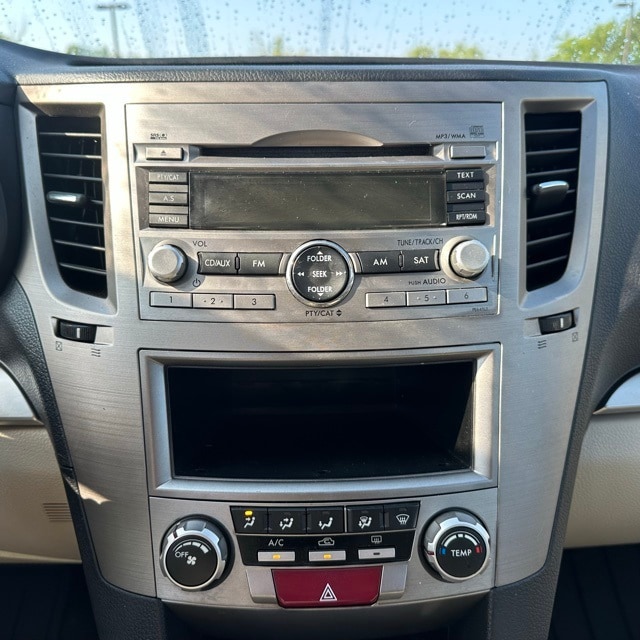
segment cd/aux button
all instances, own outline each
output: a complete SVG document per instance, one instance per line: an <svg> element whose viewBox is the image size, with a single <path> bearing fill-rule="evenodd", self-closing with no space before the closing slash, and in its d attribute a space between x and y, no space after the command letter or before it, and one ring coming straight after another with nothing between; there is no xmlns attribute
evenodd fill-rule
<svg viewBox="0 0 640 640"><path fill-rule="evenodd" d="M199 261L198 273L203 274L231 274L236 275L237 271L236 266L236 253L225 253L203 252L198 252L198 263Z"/></svg>

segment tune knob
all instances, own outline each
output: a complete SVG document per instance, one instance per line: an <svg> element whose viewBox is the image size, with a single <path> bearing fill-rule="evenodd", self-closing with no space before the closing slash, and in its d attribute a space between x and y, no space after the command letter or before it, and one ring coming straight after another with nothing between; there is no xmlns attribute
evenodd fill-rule
<svg viewBox="0 0 640 640"><path fill-rule="evenodd" d="M423 540L423 550L431 567L447 582L461 582L474 577L482 572L488 564L490 553L490 543L489 534L484 526L476 517L469 513L455 510L443 513L433 519L426 529Z"/></svg>
<svg viewBox="0 0 640 640"><path fill-rule="evenodd" d="M491 256L484 244L474 239L469 239L461 242L455 246L451 252L449 261L452 269L458 276L465 278L474 278L482 274L489 262Z"/></svg>
<svg viewBox="0 0 640 640"><path fill-rule="evenodd" d="M190 517L177 522L166 534L163 542L161 554L161 567L165 576L180 588L193 591L206 589L223 575L228 557L228 543L222 529L207 519L195 517Z"/></svg>
<svg viewBox="0 0 640 640"><path fill-rule="evenodd" d="M147 262L149 270L156 280L165 283L173 283L180 279L186 270L187 262L187 258L184 252L179 248L170 244L163 244L155 246L148 255Z"/></svg>

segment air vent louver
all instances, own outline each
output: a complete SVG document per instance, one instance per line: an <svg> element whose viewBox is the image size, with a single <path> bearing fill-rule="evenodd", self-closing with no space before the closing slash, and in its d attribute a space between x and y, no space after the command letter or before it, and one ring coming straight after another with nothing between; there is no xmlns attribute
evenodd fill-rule
<svg viewBox="0 0 640 640"><path fill-rule="evenodd" d="M581 112L559 112L555 113L530 113L525 115L526 153L527 225L526 263L527 267L527 290L532 291L556 282L563 276L569 260L575 220L581 129Z"/></svg>
<svg viewBox="0 0 640 640"><path fill-rule="evenodd" d="M68 286L77 291L104 298L107 294L107 287L105 247L100 117L64 117L38 116L37 121L40 159L47 214L55 255L62 278Z"/></svg>

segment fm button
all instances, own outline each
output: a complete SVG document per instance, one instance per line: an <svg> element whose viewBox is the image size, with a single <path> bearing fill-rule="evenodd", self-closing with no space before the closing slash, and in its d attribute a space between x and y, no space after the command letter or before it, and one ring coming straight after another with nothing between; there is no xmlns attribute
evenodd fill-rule
<svg viewBox="0 0 640 640"><path fill-rule="evenodd" d="M287 269L287 283L293 295L306 304L313 306L331 306L343 300L349 292L353 283L354 273L351 259L347 253L338 245L329 241L320 240L310 242L300 246L292 255L289 261Z"/></svg>

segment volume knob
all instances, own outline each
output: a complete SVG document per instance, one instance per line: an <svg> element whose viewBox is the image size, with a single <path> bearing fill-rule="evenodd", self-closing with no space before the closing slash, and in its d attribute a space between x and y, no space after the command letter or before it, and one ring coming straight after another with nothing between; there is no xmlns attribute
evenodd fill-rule
<svg viewBox="0 0 640 640"><path fill-rule="evenodd" d="M166 534L163 542L161 554L161 568L165 576L181 589L192 591L206 589L223 575L228 557L228 544L222 529L207 519L195 517L190 517L177 522Z"/></svg>
<svg viewBox="0 0 640 640"><path fill-rule="evenodd" d="M187 258L184 252L179 248L170 244L156 245L148 255L147 262L149 270L155 279L164 283L172 283L178 281L185 272L187 264Z"/></svg>
<svg viewBox="0 0 640 640"><path fill-rule="evenodd" d="M484 244L474 239L463 241L456 245L451 252L449 261L452 269L458 276L465 278L474 278L479 276L486 268L489 262L491 256Z"/></svg>

